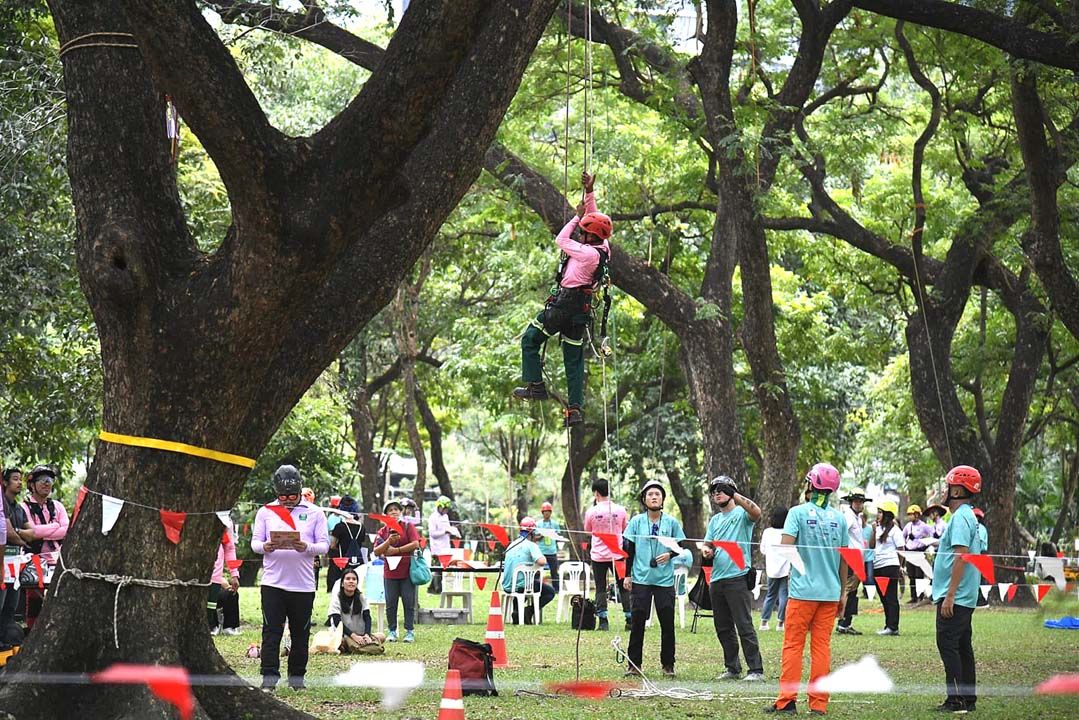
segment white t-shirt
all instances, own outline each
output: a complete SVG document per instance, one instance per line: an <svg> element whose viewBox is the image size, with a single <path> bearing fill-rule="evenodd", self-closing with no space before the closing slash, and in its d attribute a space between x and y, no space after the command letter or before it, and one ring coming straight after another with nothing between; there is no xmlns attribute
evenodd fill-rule
<svg viewBox="0 0 1079 720"><path fill-rule="evenodd" d="M904 539L901 531L895 524L882 541L880 537L881 530L877 528L873 529L877 538L874 559L874 568L880 568L899 565L897 550L904 547Z"/></svg>
<svg viewBox="0 0 1079 720"><path fill-rule="evenodd" d="M864 526L862 522L862 516L854 511L848 504L842 507L842 513L847 524L848 540L848 547L862 550L866 548L866 542L863 536L862 530Z"/></svg>
<svg viewBox="0 0 1079 720"><path fill-rule="evenodd" d="M769 550L782 544L782 530L769 527L762 532L761 541L761 553L765 555L766 561L766 574L768 578L780 578L789 576L790 568L790 560Z"/></svg>

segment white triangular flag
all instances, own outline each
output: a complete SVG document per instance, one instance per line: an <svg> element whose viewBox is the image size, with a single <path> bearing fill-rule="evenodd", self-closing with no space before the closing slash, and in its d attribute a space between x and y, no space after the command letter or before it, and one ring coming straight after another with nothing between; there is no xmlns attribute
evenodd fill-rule
<svg viewBox="0 0 1079 720"><path fill-rule="evenodd" d="M559 535L555 529L551 528L537 528L536 533L542 536L557 541L565 542L567 539Z"/></svg>
<svg viewBox="0 0 1079 720"><path fill-rule="evenodd" d="M933 573L933 569L926 559L925 552L919 551L898 551L898 554L907 562L912 564L920 569L928 577L932 577Z"/></svg>
<svg viewBox="0 0 1079 720"><path fill-rule="evenodd" d="M777 545L770 548L770 553L778 556L782 559L789 561L794 568L798 570L801 574L805 575L805 566L803 561L799 554L796 546L792 545Z"/></svg>
<svg viewBox="0 0 1079 720"><path fill-rule="evenodd" d="M915 580L915 588L916 594L920 597L931 597L931 580L927 578L919 578Z"/></svg>
<svg viewBox="0 0 1079 720"><path fill-rule="evenodd" d="M370 543L373 547L376 543L376 534L374 533L368 533Z"/></svg>
<svg viewBox="0 0 1079 720"><path fill-rule="evenodd" d="M992 585L979 585L981 595L984 600L988 601L988 595Z"/></svg>
<svg viewBox="0 0 1079 720"><path fill-rule="evenodd" d="M671 537L661 536L655 536L654 538L663 546L675 554L681 554L681 548L679 544L679 541Z"/></svg>
<svg viewBox="0 0 1079 720"><path fill-rule="evenodd" d="M999 595L1002 602L1005 600L1007 592L1011 587L1013 583L1005 583L1003 582L997 583Z"/></svg>
<svg viewBox="0 0 1079 720"><path fill-rule="evenodd" d="M469 548L474 555L477 552L478 548L478 541L474 540L473 540L469 542Z"/></svg>
<svg viewBox="0 0 1079 720"><path fill-rule="evenodd" d="M1034 550L1028 550L1027 553L1030 561L1034 560L1036 554Z"/></svg>
<svg viewBox="0 0 1079 720"><path fill-rule="evenodd" d="M874 656L868 655L856 663L841 666L831 673L811 683L809 692L874 694L882 694L891 693L894 689L894 684L890 677L879 665Z"/></svg>
<svg viewBox="0 0 1079 720"><path fill-rule="evenodd" d="M231 522L230 511L226 510L216 511L215 513L226 529L232 532L233 528Z"/></svg>
<svg viewBox="0 0 1079 720"><path fill-rule="evenodd" d="M385 558L387 565L391 570L395 570L401 562L401 556L386 556Z"/></svg>
<svg viewBox="0 0 1079 720"><path fill-rule="evenodd" d="M874 600L877 594L877 590L875 586L871 584L863 585L867 595L868 600Z"/></svg>
<svg viewBox="0 0 1079 720"><path fill-rule="evenodd" d="M125 500L106 495L102 495L102 519L101 530L103 534L107 535L113 528L124 505Z"/></svg>

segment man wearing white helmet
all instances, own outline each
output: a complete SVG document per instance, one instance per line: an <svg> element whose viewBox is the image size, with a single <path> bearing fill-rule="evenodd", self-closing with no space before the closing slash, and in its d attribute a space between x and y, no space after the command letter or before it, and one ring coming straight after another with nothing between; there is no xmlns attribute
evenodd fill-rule
<svg viewBox="0 0 1079 720"><path fill-rule="evenodd" d="M448 514L454 502L448 497L442 494L436 501L436 511L428 517L428 531L432 564L441 564L440 558L450 555L452 548L451 537L460 537L460 532L452 525ZM433 573L431 582L427 591L432 594L441 594L442 580L441 573Z"/></svg>
<svg viewBox="0 0 1079 720"><path fill-rule="evenodd" d="M643 642L646 624L654 602L661 629L661 645L660 658L663 675L674 677L675 655L674 609L675 605L674 575L672 559L679 554L671 545L681 544L686 538L680 522L662 511L666 493L662 484L655 480L649 480L641 488L638 498L646 510L630 519L623 535L623 546L628 556L626 560L627 573L623 581L623 589L632 592L632 623L627 655L629 663L627 676L640 675L643 658Z"/></svg>
<svg viewBox="0 0 1079 720"><path fill-rule="evenodd" d="M791 567L778 698L764 711L768 713L796 714L796 698L800 687L806 636L810 637L810 662L809 685L830 671L832 624L845 603L842 592L849 571L834 548L846 546L847 533L846 522L841 514L829 506L830 495L840 487L839 472L831 464L819 463L807 472L806 481L810 497L806 503L790 509L783 530L782 545L795 545L805 570ZM811 688L808 693L811 713L826 714L829 694Z"/></svg>
<svg viewBox="0 0 1079 720"><path fill-rule="evenodd" d="M529 515L521 519L519 537L507 547L504 557L502 579L503 590L508 593L525 591L523 581L519 577L516 586L513 585L515 568L523 564L532 564L542 567L546 565L546 560L535 541L539 538L536 521ZM552 585L537 580L538 588L540 592L540 608L546 606L556 596ZM527 625L533 617L533 608L525 609L524 621Z"/></svg>

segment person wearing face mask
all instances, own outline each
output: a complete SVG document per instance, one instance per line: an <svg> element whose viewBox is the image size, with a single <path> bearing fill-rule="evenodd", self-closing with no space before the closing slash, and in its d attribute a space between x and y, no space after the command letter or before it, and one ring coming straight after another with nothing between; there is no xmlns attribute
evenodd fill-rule
<svg viewBox="0 0 1079 720"><path fill-rule="evenodd" d="M933 570L933 601L936 606L936 642L945 672L946 700L936 709L961 715L976 710L976 667L972 641L972 617L978 601L980 577L979 572L972 564L962 561L959 556L967 553L976 554L984 552L972 503L982 489L982 479L978 469L960 464L949 471L945 480L947 488L946 501L952 517L941 537Z"/></svg>
<svg viewBox="0 0 1079 720"><path fill-rule="evenodd" d="M735 481L727 475L719 475L712 479L709 488L710 498L720 510L710 519L704 538L709 543L702 551L702 556L714 558L709 592L712 605L715 631L723 649L725 670L717 679L722 680L738 680L742 670L738 647L740 639L748 670L745 680L751 682L764 680L763 664L752 613L753 599L750 583L756 579L747 563L740 568L725 550L715 551L713 541L737 542L745 559L751 558L750 546L755 524L761 518L761 509L753 501L739 493Z"/></svg>
<svg viewBox="0 0 1079 720"><path fill-rule="evenodd" d="M311 615L316 587L313 557L328 552L329 542L325 515L301 498L302 485L300 471L292 465L282 465L273 474L273 486L277 499L259 509L256 515L252 532L251 547L255 553L264 555L261 593L263 618L261 659L262 689L273 690L280 679L279 650L287 618L292 641L291 651L288 657L288 684L296 692L305 688L304 679L307 665ZM297 532L298 538L274 541L273 532Z"/></svg>
<svg viewBox="0 0 1079 720"><path fill-rule="evenodd" d="M630 519L623 535L623 547L627 555L626 562L627 572L623 582L624 589L632 593L631 632L627 651L628 665L627 676L640 675L643 658L643 642L646 624L654 602L661 629L660 659L663 675L673 677L675 673L675 638L674 619L675 597L673 558L681 554L669 545L681 545L686 539L680 522L662 511L666 493L661 482L651 480L644 484L637 498L646 510ZM666 543L660 542L659 538L670 538Z"/></svg>

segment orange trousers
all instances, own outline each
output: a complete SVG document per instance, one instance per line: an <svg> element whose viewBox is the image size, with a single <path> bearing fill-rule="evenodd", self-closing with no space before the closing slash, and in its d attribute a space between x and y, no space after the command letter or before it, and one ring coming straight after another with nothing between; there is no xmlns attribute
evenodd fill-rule
<svg viewBox="0 0 1079 720"><path fill-rule="evenodd" d="M797 699L801 678L806 635L810 636L810 688L815 680L827 674L830 668L830 645L833 626L838 610L837 601L809 601L790 598L786 607L785 630L781 661L780 690L776 703L776 707L784 707ZM816 692L811 689L808 693L810 710L826 711L829 698L828 693Z"/></svg>

